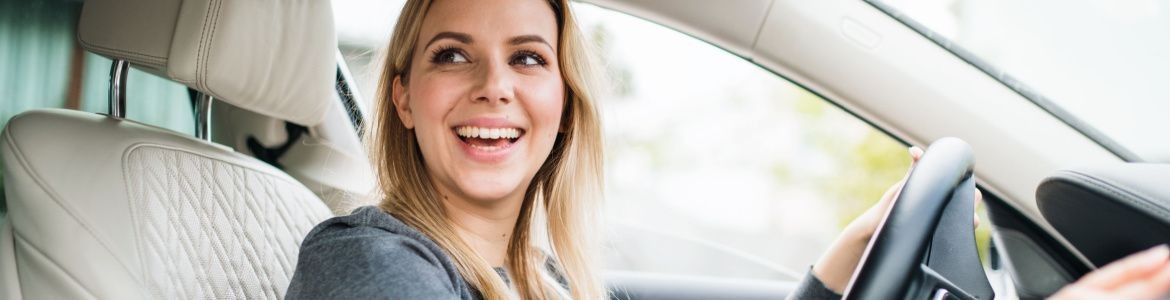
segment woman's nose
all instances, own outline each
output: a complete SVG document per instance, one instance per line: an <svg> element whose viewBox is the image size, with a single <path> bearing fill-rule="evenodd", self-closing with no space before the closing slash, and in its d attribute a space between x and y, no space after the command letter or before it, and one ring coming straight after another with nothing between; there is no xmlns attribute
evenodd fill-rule
<svg viewBox="0 0 1170 300"><path fill-rule="evenodd" d="M478 85L472 93L473 102L492 102L497 101L502 104L507 104L514 100L515 95L514 92L513 75L505 62L492 62L481 65L478 75Z"/></svg>

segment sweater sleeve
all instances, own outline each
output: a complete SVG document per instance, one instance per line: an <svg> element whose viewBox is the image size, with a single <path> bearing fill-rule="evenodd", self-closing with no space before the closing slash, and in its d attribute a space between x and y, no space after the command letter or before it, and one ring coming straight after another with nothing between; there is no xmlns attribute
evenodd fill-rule
<svg viewBox="0 0 1170 300"><path fill-rule="evenodd" d="M791 294L786 299L795 300L797 299L802 300L806 299L819 300L838 300L842 298L842 296L827 288L812 272L810 267L810 269L798 284Z"/></svg>
<svg viewBox="0 0 1170 300"><path fill-rule="evenodd" d="M417 241L367 227L349 227L339 224L323 225L334 228L319 228L310 233L302 244L295 272L288 290L287 299L459 299L465 293L440 264L437 257Z"/></svg>

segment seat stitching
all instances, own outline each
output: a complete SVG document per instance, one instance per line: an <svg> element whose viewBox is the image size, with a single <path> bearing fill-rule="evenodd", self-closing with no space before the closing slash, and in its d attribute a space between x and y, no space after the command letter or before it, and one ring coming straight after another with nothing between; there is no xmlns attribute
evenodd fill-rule
<svg viewBox="0 0 1170 300"><path fill-rule="evenodd" d="M185 230L178 230L173 233L181 237L178 242L184 245L180 248L184 253L190 257L198 257L196 246L194 242L199 240L191 237L192 230L183 221L178 208L173 205L160 205L163 210L167 211L169 216L179 222L168 222L168 227L174 228L181 227ZM196 278L202 277L206 278L210 278L207 268L194 268L196 273ZM205 294L215 297L216 293L212 286L206 285ZM169 183L173 182L177 183L182 181L171 180L175 177L164 173L161 177L166 178L165 182ZM181 187L177 187L166 191L177 193L175 199L183 198L182 194L178 192ZM180 270L176 269L171 272L180 272ZM148 199L143 199L144 202L148 202ZM181 203L187 202L183 200Z"/></svg>
<svg viewBox="0 0 1170 300"><path fill-rule="evenodd" d="M272 201L275 203L270 203L272 209L280 219L280 222L284 224L292 224L292 226L278 226L279 229L283 231L286 236L293 237L293 242L298 235L292 231L301 232L308 232L301 229L299 222L293 221L290 215L288 216L287 201ZM287 276L293 272L291 264L295 263L295 259L292 259L286 250L291 248L278 244L273 245L275 255L280 256L280 271ZM270 181L264 182L264 192L271 197L279 197L279 195L275 195L271 192L276 190L275 185ZM290 245L294 248L299 248L299 244L295 245ZM278 243L282 241L276 241L273 243Z"/></svg>
<svg viewBox="0 0 1170 300"><path fill-rule="evenodd" d="M210 67L211 56L214 52L211 45L214 43L215 36L218 28L218 24L222 10L223 0L213 0L216 6L214 20L211 25L210 37L208 41L208 46L206 54L205 52L206 58L204 61L205 67L205 71L203 75L204 79L203 78L204 83L208 90L210 90L209 83L207 79Z"/></svg>
<svg viewBox="0 0 1170 300"><path fill-rule="evenodd" d="M99 245L103 247L126 272L131 272L126 263L116 256L110 247L96 233L94 229L90 227L84 219L61 201L59 196L41 179L39 174L32 169L19 146L12 135L13 128L8 128L4 130L5 138L10 146L13 154L17 158L17 162L20 166L46 195L63 210L77 221L79 225L91 235ZM9 122L7 126L12 127L19 126L13 122ZM16 228L14 227L14 233Z"/></svg>
<svg viewBox="0 0 1170 300"><path fill-rule="evenodd" d="M250 216L256 216L256 225L268 232L275 233L271 224L269 218L260 218L261 214L264 210L258 209L254 206L258 204L266 204L279 201L262 201L254 200L252 201L242 201L244 207ZM271 252L275 252L274 247L271 247L271 240L276 237L266 237L262 239L263 245L258 245L255 243L251 244L252 250L256 252L256 259L260 266L267 266L265 258L270 258ZM265 296L274 297L280 293L276 289L272 272L273 271L266 267L263 270L263 276L258 276L266 289ZM264 185L266 181L259 178L248 176L242 176L235 179L238 181L249 182L249 179L254 179ZM241 189L246 185L237 186L234 191L239 192L240 198L251 198L251 193L247 193ZM263 248L269 251L262 251L255 248L258 246L264 246ZM246 175L242 171L236 175ZM282 198L266 198L269 200ZM280 264L285 263L281 260ZM267 294L270 290L271 295Z"/></svg>
<svg viewBox="0 0 1170 300"><path fill-rule="evenodd" d="M217 228L216 223L208 221L207 215L210 213L200 205L189 205L190 210L198 210L202 213L197 213L196 216L200 223L200 227L195 229L184 227L185 230L180 233L185 234L189 232L204 234L210 237L214 235L214 238L209 238L201 242L206 242L215 258L219 261L224 261L225 251L221 244L216 243L219 237L214 229L210 232L203 230L197 230L200 228ZM181 180L176 180L187 193L180 195L194 195L199 193L198 189L192 186L191 183ZM234 273L236 270L229 264L219 264L225 271ZM209 283L208 288L211 288L211 293L216 298L224 298L225 296L216 295L217 291ZM188 204L192 201L179 201L179 205ZM186 196L182 196L183 200L194 200ZM210 274L204 273L204 276L210 280ZM177 210L181 208L170 206ZM191 257L199 257L197 254ZM168 176L174 179L175 176ZM230 288L227 292L232 292ZM177 159L174 160L178 163Z"/></svg>
<svg viewBox="0 0 1170 300"><path fill-rule="evenodd" d="M1150 203L1149 199L1153 199L1135 191L1122 188L1102 179L1079 172L1066 170L1067 174L1078 176L1084 182L1100 189L1100 191L1110 194L1116 198L1114 199L1120 200L1127 204L1135 206L1140 210L1160 218L1164 221L1170 220L1170 214L1166 214L1166 208Z"/></svg>
<svg viewBox="0 0 1170 300"><path fill-rule="evenodd" d="M65 268L63 267L51 257L38 247L26 239L20 231L13 227L14 247L15 249L16 243L21 243L28 246L29 248L33 250L32 253L38 254L50 263L50 265L54 267L63 273L70 279L81 287L84 292L91 298L97 298L91 289L85 285L82 281L79 280Z"/></svg>
<svg viewBox="0 0 1170 300"><path fill-rule="evenodd" d="M301 222L297 222L293 221L291 216L288 215L288 210L286 201L273 201L273 209L280 218L282 223L287 224L292 224L292 226L297 228L288 228L291 226L280 226L288 236L296 236L299 235L291 231L295 230L298 232L308 232L299 226ZM281 253L285 258L282 263L282 267L285 273L289 273L289 269L293 267L285 265L289 261L287 254ZM271 192L276 188L270 182L264 186L264 192L270 194L270 197L274 197ZM278 247L283 252L284 247ZM294 246L299 246L299 244Z"/></svg>
<svg viewBox="0 0 1170 300"><path fill-rule="evenodd" d="M322 220L329 215L310 205L309 191L299 192L304 187L284 174L275 173L263 168L255 168L234 163L228 158L215 158L180 148L142 143L133 148L149 148L167 152L169 160L177 160L182 156L186 162L196 161L201 163L183 164L184 168L194 166L197 170L194 178L205 178L204 182L216 182L208 177L220 170L238 184L225 186L208 184L199 192L215 194L214 203L189 199L178 203L200 203L214 205L210 207L203 205L194 208L207 215L210 209L219 209L227 213L238 214L244 212L255 218L256 222L266 234L260 239L238 245L252 264L246 267L260 267L264 270L253 269L261 286L245 289L235 284L244 282L237 280L231 282L236 289L231 291L234 295L223 295L227 297L253 297L234 293L239 292L246 293L260 291L264 295L255 295L264 298L279 298L283 292L279 286L286 286L296 256L288 255L299 249L299 240L303 240L304 228L315 225L317 217ZM175 176L168 176L171 182L178 182L180 187L167 190L178 195L183 191L188 191L187 195L195 195L193 182L186 182ZM305 215L294 221L289 216L289 206L295 205L304 208ZM242 237L250 239L257 238L246 230L237 230L238 235L228 236L234 239ZM275 217L260 218L262 207L271 207ZM230 232L216 232L206 233L212 235L215 242L224 242L222 235ZM297 189L297 193L276 187L279 185ZM217 257L222 258L224 249L215 248ZM214 225L205 217L200 215L205 225ZM244 220L232 219L226 223L239 224ZM227 276L244 275L236 269ZM168 212L180 209L176 207L167 207ZM288 201L302 201L306 203L283 203ZM181 164L164 162L163 166ZM267 269L274 264L279 269ZM193 259L199 256L187 254ZM179 232L185 237L188 232ZM219 263L228 261L220 258ZM240 204L223 207L233 203ZM158 190L157 186L149 190ZM176 199L185 198L170 196ZM270 265L265 263L274 260ZM216 267L232 267L221 265Z"/></svg>
<svg viewBox="0 0 1170 300"><path fill-rule="evenodd" d="M162 233L154 226L137 226L138 222L147 222L139 218L141 206L136 204L132 206L132 216L136 218L135 226L139 232L140 236L146 236L152 238L153 243L139 243L139 249L144 252L140 256L143 269L142 276L146 276L151 273L147 270L148 263L147 260L147 253L158 253L158 245L164 244L165 238L162 237ZM182 286L180 298L190 298L193 293L190 291L188 286L182 285L172 276L165 276L168 282L173 286ZM152 175L146 176L136 180L148 180L151 178L158 182L165 180L165 176L160 176L154 169L149 166L137 166ZM168 270L176 270L180 269L176 260L168 259L170 257L157 257L161 261ZM165 296L160 288L152 284L150 288L156 296L161 298ZM173 189L159 190L158 186L151 185L147 188L155 192L154 193L164 194ZM168 213L169 219L177 220L177 217ZM146 199L146 195L133 195L140 197L138 199ZM175 227L174 222L165 225L169 227ZM180 247L181 251L187 252L187 249ZM164 253L172 253L169 250ZM168 186L170 182L165 182Z"/></svg>
<svg viewBox="0 0 1170 300"><path fill-rule="evenodd" d="M239 246L237 245L230 245L224 242L234 242L234 239L228 239L223 236L224 232L234 231L233 221L234 217L227 213L221 205L216 205L217 200L214 195L217 185L212 181L207 181L203 183L206 189L200 189L201 194L211 193L211 200L206 203L199 203L198 208L205 213L200 215L206 224L215 229L209 232L215 238L209 239L213 245L219 246L220 254L218 258L223 265L229 266L232 271L225 275L234 279L229 282L236 290L229 290L233 296L239 297L238 292L246 292L246 289L237 275L242 273L242 269L232 264L232 253L229 253L229 246ZM208 161L195 164L196 169L207 171L198 173L206 178L206 174L215 172L217 168ZM223 230L220 223L211 221L212 211L215 211L222 215L225 219L229 219L227 226L229 230ZM247 297L246 293L243 297Z"/></svg>
<svg viewBox="0 0 1170 300"><path fill-rule="evenodd" d="M240 221L236 216L240 216L237 207L237 201L231 201L222 187L217 184L210 184L213 188L209 191L214 194L217 194L221 197L212 197L213 201L219 205L212 205L217 207L224 213L230 216L228 219L234 232L243 236L250 242L256 239L248 232L246 224ZM253 249L249 250L250 243L241 243L239 246L243 253L245 258L249 260L248 266L257 277L260 277L261 272L256 269L260 262L253 258L257 256ZM239 174L236 170L227 169L225 172L238 182ZM210 182L215 182L207 177L207 172L201 172L200 175ZM245 292L249 289L241 288Z"/></svg>
<svg viewBox="0 0 1170 300"><path fill-rule="evenodd" d="M202 54L204 50L205 46L204 42L206 38L207 34L208 18L210 17L212 6L214 4L209 3L203 19L202 25L200 33L199 40L196 50L196 56L195 79L196 77L195 83L196 87L201 89L206 90L206 89L199 85L199 81L202 65L201 63L202 59Z"/></svg>
<svg viewBox="0 0 1170 300"><path fill-rule="evenodd" d="M85 40L79 36L79 43L86 47L90 48L94 48L106 51L113 52L119 52L119 54L134 55L143 56L137 59L147 60L148 61L153 59L158 61L150 61L156 63L165 63L167 56L159 56L142 53L130 50L123 49L104 46L99 45L91 43Z"/></svg>

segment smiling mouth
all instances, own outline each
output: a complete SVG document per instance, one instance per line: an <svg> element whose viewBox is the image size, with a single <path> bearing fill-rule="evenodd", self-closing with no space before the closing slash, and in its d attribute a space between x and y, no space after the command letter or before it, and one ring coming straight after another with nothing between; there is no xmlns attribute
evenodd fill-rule
<svg viewBox="0 0 1170 300"><path fill-rule="evenodd" d="M517 128L492 128L472 126L461 126L453 128L456 135L465 143L474 148L481 150L489 151L506 148L513 144L524 135L524 130Z"/></svg>

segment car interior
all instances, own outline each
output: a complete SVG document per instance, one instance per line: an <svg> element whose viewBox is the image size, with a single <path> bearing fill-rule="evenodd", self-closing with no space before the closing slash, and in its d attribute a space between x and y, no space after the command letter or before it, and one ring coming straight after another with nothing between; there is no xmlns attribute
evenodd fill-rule
<svg viewBox="0 0 1170 300"><path fill-rule="evenodd" d="M360 138L371 112L353 87L355 80L339 52L330 1L96 0L84 0L77 27L77 42L86 50L111 59L108 113L94 113L65 109L35 109L12 117L0 135L0 159L3 163L4 218L0 224L0 299L283 298L294 270L300 241L316 223L375 201L373 176ZM877 1L839 0L826 1L582 0L660 24L701 39L803 86L908 145L930 146L870 245L845 295L847 299L929 299L1044 298L1096 268L1143 249L1170 242L1170 165L1140 162L1033 99L1028 92L955 53L955 49ZM784 299L797 282L686 276L611 271L605 275L613 299ZM196 129L193 136L127 119L126 76L130 68L181 83L189 89ZM975 188L982 192L993 234L990 262L980 262L971 228ZM1010 275L1010 290L993 290L985 273L999 269Z"/></svg>
<svg viewBox="0 0 1170 300"><path fill-rule="evenodd" d="M333 214L318 193L330 193L327 180L301 177L207 139L208 129L197 130L197 136L186 136L125 119L125 79L128 65L187 85L198 92L199 112L206 116L211 101L229 102L237 109L312 128L332 118L347 118L333 84L337 67L334 35L328 2L108 1L86 2L80 20L78 40L87 49L116 60L111 72L110 111L105 115L49 108L27 112L10 120L4 132L4 157L8 215L3 231L3 290L7 299L152 298L281 298L292 274L299 244L310 228ZM288 156L314 156L348 141L327 128L313 128L313 138L301 140L306 146L288 148ZM357 141L353 130L346 132L351 143Z"/></svg>

